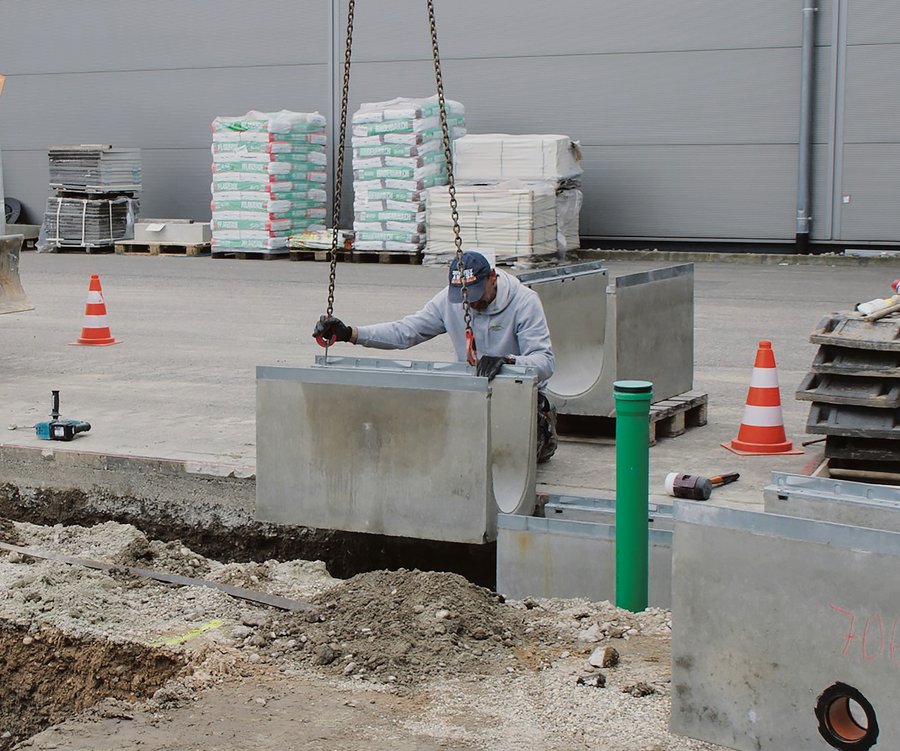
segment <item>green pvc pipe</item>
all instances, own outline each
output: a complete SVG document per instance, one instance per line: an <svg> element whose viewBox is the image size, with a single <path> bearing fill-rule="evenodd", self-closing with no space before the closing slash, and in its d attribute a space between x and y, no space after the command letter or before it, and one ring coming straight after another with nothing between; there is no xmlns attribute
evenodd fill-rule
<svg viewBox="0 0 900 751"><path fill-rule="evenodd" d="M648 607L649 574L649 413L652 396L652 382L637 380L624 380L613 383L616 411L616 606L636 613Z"/></svg>

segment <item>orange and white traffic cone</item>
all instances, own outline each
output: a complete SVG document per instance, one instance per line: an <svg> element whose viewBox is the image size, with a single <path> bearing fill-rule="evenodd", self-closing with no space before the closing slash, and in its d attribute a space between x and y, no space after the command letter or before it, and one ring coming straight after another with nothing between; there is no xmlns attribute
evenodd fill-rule
<svg viewBox="0 0 900 751"><path fill-rule="evenodd" d="M107 313L98 274L91 274L89 289L85 310L83 326L81 336L70 344L77 345L105 346L121 343L112 337L107 319Z"/></svg>
<svg viewBox="0 0 900 751"><path fill-rule="evenodd" d="M793 448L792 441L787 440L784 427L776 365L771 341L761 340L759 344L742 420L737 437L733 440L720 445L739 455L764 455L803 454L802 450Z"/></svg>

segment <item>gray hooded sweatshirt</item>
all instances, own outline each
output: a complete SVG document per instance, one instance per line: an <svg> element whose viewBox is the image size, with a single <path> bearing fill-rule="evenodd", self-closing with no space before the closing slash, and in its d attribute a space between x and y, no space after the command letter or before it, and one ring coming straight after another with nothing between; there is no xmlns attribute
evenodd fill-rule
<svg viewBox="0 0 900 751"><path fill-rule="evenodd" d="M523 284L514 276L497 268L497 295L482 313L471 309L473 333L479 355L514 356L516 365L535 367L538 376L539 386L544 387L554 371L554 360L548 328L538 294ZM450 303L448 296L448 287L444 287L420 311L393 322L358 327L357 344L367 347L382 349L406 349L444 333L449 333L458 361L466 360L466 347L463 305Z"/></svg>

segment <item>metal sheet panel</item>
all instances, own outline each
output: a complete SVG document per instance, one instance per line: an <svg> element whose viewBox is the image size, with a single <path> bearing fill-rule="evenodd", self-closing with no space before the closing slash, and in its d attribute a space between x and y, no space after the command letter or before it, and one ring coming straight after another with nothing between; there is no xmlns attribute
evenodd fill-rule
<svg viewBox="0 0 900 751"><path fill-rule="evenodd" d="M637 4L618 0L566 0L552 4L537 0L503 0L486 3L480 0L457 0L451 5L436 4L442 56L449 59L463 57L523 57L557 55L704 50L784 47L797 46L799 37L800 7L782 0L758 0L753 3L731 0L649 0ZM429 57L426 10L418 0L381 0L376 4L362 3L356 6L358 34L353 38L359 61L387 59L385 50L394 50L390 58L421 59ZM826 32L830 27L832 0L821 0L816 21ZM341 1L341 15L346 13L346 0Z"/></svg>
<svg viewBox="0 0 900 751"><path fill-rule="evenodd" d="M900 580L896 575L900 561L900 533L676 501L676 521L673 558L672 731L743 751L819 751L833 747L820 736L815 709L820 696L839 681L858 690L873 706L880 731L877 748L897 748L900 743L900 716L895 709L900 677L894 656L894 633L900 620Z"/></svg>
<svg viewBox="0 0 900 751"><path fill-rule="evenodd" d="M288 109L327 112L329 97L326 64L219 69L157 70L24 76L9 79L0 102L0 116L4 124L4 149L45 149L52 143L110 143L120 146L147 148L208 148L211 142L211 122L216 115L240 115L251 109L264 110Z"/></svg>
<svg viewBox="0 0 900 751"><path fill-rule="evenodd" d="M71 2L67 0L31 0L20 3L3 2L3 69L6 74L66 73L92 71L222 68L268 65L291 65L327 62L329 3L318 2L284 3L269 0L248 5L242 0L216 0L215 4L200 0L155 0L151 2ZM223 71L222 86L226 88L228 71Z"/></svg>
<svg viewBox="0 0 900 751"><path fill-rule="evenodd" d="M883 242L895 242L900 235L900 213L896 209L900 202L900 143L868 143L864 144L846 144L843 149L842 193L846 200L841 206L841 237L848 240Z"/></svg>
<svg viewBox="0 0 900 751"><path fill-rule="evenodd" d="M564 133L586 144L776 144L797 142L797 91L799 84L795 49L752 49L725 51L506 58L450 59L444 65L446 95L467 105L467 122L474 132ZM355 64L351 86L354 102L387 99L397 96L426 96L434 92L434 75L430 61L392 62L388 57L384 62ZM491 75L484 75L488 63Z"/></svg>
<svg viewBox="0 0 900 751"><path fill-rule="evenodd" d="M530 596L557 598L583 597L594 601L615 600L615 572L616 568L614 515L602 514L594 522L506 515L498 516L497 561L497 590L517 600ZM671 608L671 567L672 531L654 529L649 532L649 606Z"/></svg>
<svg viewBox="0 0 900 751"><path fill-rule="evenodd" d="M897 13L895 9L894 33L894 44L851 46L847 48L844 130L845 143L896 143L900 138L900 80L896 74L900 66L900 32L897 28ZM855 12L851 11L850 19L851 28Z"/></svg>
<svg viewBox="0 0 900 751"><path fill-rule="evenodd" d="M874 484L829 478L813 477L773 471L771 484L764 488L765 511L770 513L900 532L900 488Z"/></svg>
<svg viewBox="0 0 900 751"><path fill-rule="evenodd" d="M852 45L895 43L898 41L897 7L896 0L844 0L848 6L848 14L847 43Z"/></svg>

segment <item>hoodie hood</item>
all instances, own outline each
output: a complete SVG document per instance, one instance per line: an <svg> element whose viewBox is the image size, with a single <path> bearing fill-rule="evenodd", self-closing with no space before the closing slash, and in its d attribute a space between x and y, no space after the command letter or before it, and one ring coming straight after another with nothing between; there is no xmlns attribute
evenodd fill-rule
<svg viewBox="0 0 900 751"><path fill-rule="evenodd" d="M496 269L497 279L497 293L494 300L489 304L483 312L473 311L476 314L489 316L498 314L504 311L511 303L521 283L516 277L500 269Z"/></svg>

